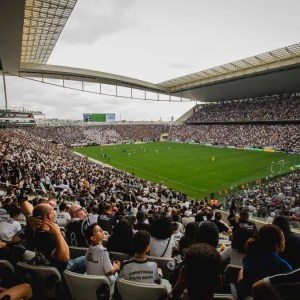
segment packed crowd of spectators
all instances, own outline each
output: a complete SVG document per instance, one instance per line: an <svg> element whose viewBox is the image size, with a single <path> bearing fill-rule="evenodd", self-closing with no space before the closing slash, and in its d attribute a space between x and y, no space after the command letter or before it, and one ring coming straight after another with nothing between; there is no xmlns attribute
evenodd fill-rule
<svg viewBox="0 0 300 300"><path fill-rule="evenodd" d="M138 141L159 141L161 134L168 132L168 125L162 124L119 124L109 125L105 124L103 125L61 126L43 127L27 128L28 131L47 140L49 140L64 144L69 146L79 144L107 144Z"/></svg>
<svg viewBox="0 0 300 300"><path fill-rule="evenodd" d="M170 138L175 141L185 142L188 141L193 141L197 143L206 143L224 145L240 146L259 147L268 147L279 150L299 152L300 148L300 124L279 125L264 125L260 124L252 125L246 124L232 125L219 124L221 125L186 125L172 126L170 133Z"/></svg>
<svg viewBox="0 0 300 300"><path fill-rule="evenodd" d="M265 121L276 121L299 120L300 110L300 96L292 95L288 97L272 97L264 99L254 99L230 101L201 105L197 105L194 109L194 113L190 118L186 120L186 123L201 122L242 122Z"/></svg>
<svg viewBox="0 0 300 300"><path fill-rule="evenodd" d="M276 216L281 214L296 220L300 217L300 171L298 170L286 176L274 179L270 179L267 183L255 185L252 187L248 186L241 190L239 192L227 197L227 208L229 211L230 205L234 205L236 211L239 212L245 209L250 212L253 217L258 217L270 221ZM298 221L293 224L297 227L299 227Z"/></svg>
<svg viewBox="0 0 300 300"><path fill-rule="evenodd" d="M106 249L103 245L105 238L104 230L109 235L107 243L108 251L122 252L134 258L124 264L120 275L132 280L133 269L137 272L141 267L150 268L155 276L147 276L147 280L163 284L159 275L156 264L148 263L147 252L156 257L174 258L180 263L180 256L184 257L184 264L201 279L195 284L191 282L185 286L177 286L181 280L180 264L169 279L173 287L172 294L182 294L184 287L188 289L190 299L196 299L204 291L211 296L220 286L214 283L207 291L204 286L199 290L199 285L207 279L207 272L199 273L201 267L212 270L215 263L216 268L212 278L223 274L220 252L226 249L225 245L220 245L219 234L230 235L232 231L238 240L240 229L249 230L251 239L245 247L235 240L228 256L233 260L237 255L244 270L241 280L241 291L251 295L253 283L267 276L290 271L300 266L300 260L293 260L293 267L289 263L287 252L283 263L279 255L284 252L282 231L276 225L267 225L258 231L255 224L248 219L249 213L266 218L283 216L298 220L300 212L300 173L296 172L288 176L272 180L268 184L246 189L238 194L229 196L227 202L230 212L229 223L225 224L221 221L222 215L211 207L207 199L196 201L189 201L186 195L168 188L162 183L158 184L140 179L126 172L91 162L86 158L75 155L65 145L52 143L24 130L2 130L0 136L0 182L2 186L1 198L0 223L13 225L9 232L3 227L3 236L21 244L26 240L25 246L36 253L36 264L45 263L56 267L61 273L66 269L87 274L108 276L111 283L117 280L121 265L119 261L110 262ZM70 259L69 246L89 247L85 257ZM25 238L19 231L14 222L18 222L21 212L27 219ZM258 262L272 260L272 270L268 269L268 265L258 273L256 267ZM56 220L62 222L62 215L65 221L65 239L61 234ZM26 285L23 297L32 294L31 286ZM9 240L0 242L0 250L9 246ZM29 199L27 194L36 194L35 198ZM256 274L255 281L251 275L251 271ZM239 220L235 215L236 211L240 213ZM8 253L0 251L0 255ZM6 220L8 212L10 218ZM22 290L20 285L18 291Z"/></svg>

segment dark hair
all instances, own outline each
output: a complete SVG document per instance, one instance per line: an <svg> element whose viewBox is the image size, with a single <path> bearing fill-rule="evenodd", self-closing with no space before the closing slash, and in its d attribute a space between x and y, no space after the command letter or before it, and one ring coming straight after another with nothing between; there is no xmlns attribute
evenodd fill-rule
<svg viewBox="0 0 300 300"><path fill-rule="evenodd" d="M222 272L222 260L220 255L217 250L210 245L203 243L193 245L188 249L184 258L185 276L189 299L192 300L206 299L207 297L212 296L218 287L220 280L220 276Z"/></svg>
<svg viewBox="0 0 300 300"><path fill-rule="evenodd" d="M282 232L280 228L278 226L270 224L267 224L260 228L257 237L248 239L248 240L245 245L245 249L246 255L255 255L261 253L271 253L275 251L276 251L276 246L281 243L282 237Z"/></svg>
<svg viewBox="0 0 300 300"><path fill-rule="evenodd" d="M94 228L98 225L98 223L94 223L90 225L89 225L87 229L84 231L84 235L89 244L92 244L91 238L93 235Z"/></svg>
<svg viewBox="0 0 300 300"><path fill-rule="evenodd" d="M62 211L66 209L67 208L67 204L65 202L61 202L59 205L59 210Z"/></svg>
<svg viewBox="0 0 300 300"><path fill-rule="evenodd" d="M11 205L9 214L11 218L13 218L21 214L22 213L22 209L14 205Z"/></svg>
<svg viewBox="0 0 300 300"><path fill-rule="evenodd" d="M132 243L133 230L132 225L127 219L123 219L118 222L114 228L112 233L108 240L107 245L107 249L110 251L115 251L125 253L131 255L133 254Z"/></svg>
<svg viewBox="0 0 300 300"><path fill-rule="evenodd" d="M277 226L284 232L290 232L291 230L289 221L288 217L284 216L276 216L274 219L272 224Z"/></svg>
<svg viewBox="0 0 300 300"><path fill-rule="evenodd" d="M160 218L155 219L152 224L150 230L151 236L154 237L159 240L164 240L168 238L170 238L173 233L171 222L168 218L164 217L160 217Z"/></svg>
<svg viewBox="0 0 300 300"><path fill-rule="evenodd" d="M236 250L240 253L245 253L245 244L249 238L253 237L253 233L249 230L245 228L241 227L243 228L239 228L233 232L231 247Z"/></svg>
<svg viewBox="0 0 300 300"><path fill-rule="evenodd" d="M222 217L222 216L221 212L215 212L214 218L216 218L214 219L220 221Z"/></svg>
<svg viewBox="0 0 300 300"><path fill-rule="evenodd" d="M143 253L148 245L150 244L150 234L145 230L138 230L134 235L132 239L133 248L133 252L136 253Z"/></svg>
<svg viewBox="0 0 300 300"><path fill-rule="evenodd" d="M218 246L219 236L219 232L218 228L215 223L214 223L211 221L205 220L207 221L203 221L197 229L195 235L195 243L206 243L216 248Z"/></svg>
<svg viewBox="0 0 300 300"><path fill-rule="evenodd" d="M199 213L195 216L195 222L203 222L204 220L203 215L201 212Z"/></svg>

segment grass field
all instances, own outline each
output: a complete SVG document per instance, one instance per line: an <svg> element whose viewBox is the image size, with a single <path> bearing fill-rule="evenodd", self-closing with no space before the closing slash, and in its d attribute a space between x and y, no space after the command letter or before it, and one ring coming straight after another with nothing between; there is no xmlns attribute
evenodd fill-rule
<svg viewBox="0 0 300 300"><path fill-rule="evenodd" d="M73 150L114 167L133 173L137 176L151 181L158 182L163 181L166 185L171 187L176 190L184 192L191 198L198 199L213 193L219 197L225 193L237 189L243 184L254 182L259 179L282 174L291 170L291 168L300 164L300 159L299 155L289 156L283 153L273 153L220 148L191 144L182 144L162 142L158 143L130 144L123 145L103 146L98 146L79 148Z"/></svg>

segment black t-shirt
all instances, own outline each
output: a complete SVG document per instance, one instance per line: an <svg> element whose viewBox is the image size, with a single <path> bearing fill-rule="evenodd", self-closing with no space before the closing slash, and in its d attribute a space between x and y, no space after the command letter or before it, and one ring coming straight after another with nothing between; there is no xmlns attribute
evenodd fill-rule
<svg viewBox="0 0 300 300"><path fill-rule="evenodd" d="M114 225L115 225L116 221L115 217L112 215L104 214L102 214L98 216L98 225L103 229L101 230L106 231L110 234L112 233Z"/></svg>
<svg viewBox="0 0 300 300"><path fill-rule="evenodd" d="M245 221L243 222L238 222L234 227L234 231L240 228L244 228L252 232L253 236L256 236L258 233L257 227L255 223L251 221Z"/></svg>
<svg viewBox="0 0 300 300"><path fill-rule="evenodd" d="M48 233L44 231L36 230L34 233L33 238L34 250L36 254L36 256L35 260L37 265L41 265L52 266L56 267L61 273L65 270L67 266L67 262L61 262L52 257L56 249L56 243L54 237Z"/></svg>
<svg viewBox="0 0 300 300"><path fill-rule="evenodd" d="M67 243L69 246L84 247L89 247L89 244L86 240L84 234L85 229L89 226L89 222L86 220L76 220L67 224L66 229L66 237Z"/></svg>
<svg viewBox="0 0 300 300"><path fill-rule="evenodd" d="M217 226L220 233L225 232L229 231L228 230L228 227L224 224L218 220L213 220L213 221Z"/></svg>

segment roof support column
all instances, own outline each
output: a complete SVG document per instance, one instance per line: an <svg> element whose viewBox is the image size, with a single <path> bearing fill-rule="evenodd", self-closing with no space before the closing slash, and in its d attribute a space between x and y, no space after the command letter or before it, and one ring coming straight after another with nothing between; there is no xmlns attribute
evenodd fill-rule
<svg viewBox="0 0 300 300"><path fill-rule="evenodd" d="M6 88L5 73L4 72L2 73L3 77L3 87L4 91L5 105L5 109L8 110L8 108L7 95Z"/></svg>

